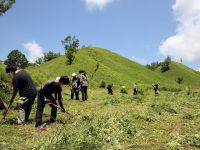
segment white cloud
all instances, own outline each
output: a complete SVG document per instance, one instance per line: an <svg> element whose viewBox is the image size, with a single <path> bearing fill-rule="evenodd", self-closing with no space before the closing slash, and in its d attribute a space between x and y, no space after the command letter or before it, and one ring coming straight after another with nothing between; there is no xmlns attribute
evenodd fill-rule
<svg viewBox="0 0 200 150"><path fill-rule="evenodd" d="M39 58L44 56L42 51L43 51L41 47L34 41L30 41L32 42L29 42L22 45L28 50L27 57L28 60L33 63L34 62Z"/></svg>
<svg viewBox="0 0 200 150"><path fill-rule="evenodd" d="M196 70L196 71L200 72L200 68Z"/></svg>
<svg viewBox="0 0 200 150"><path fill-rule="evenodd" d="M117 1L120 1L118 0L81 0L85 2L87 9L91 11L95 9L97 9L101 10L107 5L110 3Z"/></svg>
<svg viewBox="0 0 200 150"><path fill-rule="evenodd" d="M186 61L190 62L195 61L199 61L200 59L200 0L176 0L175 4L172 7L174 13L177 21L178 21L178 25L176 30L176 34L170 37L163 42L159 49L160 49L161 54L171 56L177 59L182 58Z"/></svg>
<svg viewBox="0 0 200 150"><path fill-rule="evenodd" d="M142 59L135 56L132 56L131 59L132 60L140 64L145 65L147 64L147 61L146 60L142 58Z"/></svg>

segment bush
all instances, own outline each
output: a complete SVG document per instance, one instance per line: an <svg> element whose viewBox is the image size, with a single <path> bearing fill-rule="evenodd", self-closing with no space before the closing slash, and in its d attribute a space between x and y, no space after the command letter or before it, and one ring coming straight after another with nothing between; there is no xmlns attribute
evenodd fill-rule
<svg viewBox="0 0 200 150"><path fill-rule="evenodd" d="M191 94L191 90L188 86L186 89L186 94L189 95Z"/></svg>
<svg viewBox="0 0 200 150"><path fill-rule="evenodd" d="M146 67L151 70L155 70L162 64L159 62L152 62L151 64L147 64Z"/></svg>
<svg viewBox="0 0 200 150"><path fill-rule="evenodd" d="M138 89L138 94L143 95L144 95L144 91L145 90L141 89L139 91Z"/></svg>
<svg viewBox="0 0 200 150"><path fill-rule="evenodd" d="M183 82L183 78L182 77L178 77L176 80L177 83L182 84Z"/></svg>
<svg viewBox="0 0 200 150"><path fill-rule="evenodd" d="M187 144L191 146L200 148L200 135L196 134L197 135L188 135L184 137L181 143L183 144Z"/></svg>
<svg viewBox="0 0 200 150"><path fill-rule="evenodd" d="M126 86L122 86L121 90L120 88L120 93L127 94L128 94L128 92L125 87Z"/></svg>
<svg viewBox="0 0 200 150"><path fill-rule="evenodd" d="M161 71L164 72L168 71L170 69L169 65L171 62L171 58L168 56L161 65Z"/></svg>
<svg viewBox="0 0 200 150"><path fill-rule="evenodd" d="M164 91L175 92L179 92L183 90L179 88L175 88L171 87L172 88L167 87L163 86L165 87L161 87L160 90L160 91Z"/></svg>
<svg viewBox="0 0 200 150"><path fill-rule="evenodd" d="M106 84L105 81L101 81L100 85L98 86L101 88L106 88Z"/></svg>

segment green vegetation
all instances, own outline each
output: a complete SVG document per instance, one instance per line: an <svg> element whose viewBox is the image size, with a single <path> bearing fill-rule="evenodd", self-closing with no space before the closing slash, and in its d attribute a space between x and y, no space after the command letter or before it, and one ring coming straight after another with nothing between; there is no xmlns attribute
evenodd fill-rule
<svg viewBox="0 0 200 150"><path fill-rule="evenodd" d="M170 66L170 70L166 72L162 73L161 72L159 67L158 69L157 67L156 72L160 73L161 76L162 74L162 76L175 81L180 77L183 78L183 84L189 86L199 86L200 84L199 72L196 71L180 63L176 62L171 62L169 66Z"/></svg>
<svg viewBox="0 0 200 150"><path fill-rule="evenodd" d="M161 71L163 72L165 72L171 69L170 68L169 66L171 62L171 58L168 56L161 65Z"/></svg>
<svg viewBox="0 0 200 150"><path fill-rule="evenodd" d="M183 90L174 94L174 92L162 91L159 96L155 97L153 91L149 89L144 90L144 95L133 96L132 91L128 91L129 94L121 94L118 89L113 96L107 94L107 89L89 89L89 102L82 102L70 100L69 96L70 88L64 88L64 104L68 111L74 114L74 119L58 111L57 123L49 124L46 131L39 131L34 128L34 121L23 127L14 124L14 120L16 113L14 110L10 110L6 120L0 121L1 130L0 139L0 145L1 149L5 148L16 149L31 149L35 147L37 149L99 149L167 149L199 149L199 126L200 116L199 112L200 102L199 104L200 91L195 89L191 90L191 94L187 96L187 91ZM44 121L48 122L50 111L50 107L46 105L44 115ZM32 120L35 115L36 104L35 103L31 116Z"/></svg>
<svg viewBox="0 0 200 150"><path fill-rule="evenodd" d="M5 65L1 64L0 65L0 100L4 100L6 103L8 100L8 96L10 93L12 89L11 86L11 76L6 74L5 71Z"/></svg>
<svg viewBox="0 0 200 150"><path fill-rule="evenodd" d="M79 40L75 38L77 37L74 36L67 36L62 42L63 46L64 44L65 51L65 55L67 59L67 65L71 65L75 58L75 53L77 52L79 45Z"/></svg>
<svg viewBox="0 0 200 150"><path fill-rule="evenodd" d="M90 80L90 87L99 87L100 82L103 81L106 83L113 83L113 86L118 88L123 85L127 87L128 89L132 89L133 83L136 82L142 87L146 87L151 88L151 86L155 81L159 83L164 86L174 86L178 85L175 80L172 80L165 77L156 72L154 72L141 65L107 50L99 48L91 47L86 47L78 50L76 54L76 58L74 60L73 64L67 66L65 65L66 59L64 56L59 57L37 67L31 67L28 69L31 73L36 84L40 87L46 81L50 79L54 79L58 76L63 75L67 75L70 77L73 72L78 73L81 68L87 71L87 74Z"/></svg>
<svg viewBox="0 0 200 150"><path fill-rule="evenodd" d="M151 70L155 70L160 66L161 66L162 63L160 62L152 62L151 64L147 64L146 67Z"/></svg>
<svg viewBox="0 0 200 150"><path fill-rule="evenodd" d="M15 2L15 0L0 0L0 16L2 16L5 12L11 8L11 7Z"/></svg>
<svg viewBox="0 0 200 150"><path fill-rule="evenodd" d="M181 64L173 62L170 63L170 68L167 72L161 73L161 68L158 67L154 72L143 66L109 51L103 49L92 47L85 47L77 51L76 57L71 65L66 66L66 58L62 56L35 67L29 67L28 70L39 88L45 82L50 79L54 79L58 76L63 75L67 75L71 78L71 73L77 72L81 69L86 70L90 80L90 84L88 92L89 100L85 102L70 100L70 87L63 88L63 92L64 106L69 112L74 114L74 119L58 110L58 117L56 123L49 124L46 130L41 131L34 128L35 123L34 120L36 109L36 101L30 116L31 122L25 126L15 125L16 110L12 109L8 112L6 120L0 120L0 149L42 149L46 150L57 149L82 149L86 150L95 149L163 149L167 150L184 149L192 149L196 150L200 148L200 134L199 130L200 114L199 110L200 106L200 91L196 86L200 81L200 74L189 68ZM102 81L106 83L113 83L113 87L114 95L108 95L106 88L98 88ZM4 83L8 83L9 76L4 74L5 65L0 65L0 78ZM160 87L159 96L154 96L152 85L155 81L159 83ZM43 120L48 123L50 111L50 107L46 106L44 111ZM132 87L134 82L138 82L138 95L134 96ZM176 81L176 79L181 76L185 81L180 85ZM10 99L9 95L4 93L2 100ZM125 86L126 94L120 91L122 86Z"/></svg>
<svg viewBox="0 0 200 150"><path fill-rule="evenodd" d="M7 59L6 61L5 59L5 64L8 65L14 65L20 68L24 68L23 69L27 67L28 67L28 61L24 54L22 53L18 50L13 50L8 54Z"/></svg>
<svg viewBox="0 0 200 150"><path fill-rule="evenodd" d="M55 53L52 51L48 51L50 52L44 53L44 56L40 58L39 58L35 61L36 62L34 63L39 65L43 63L47 62L60 56L62 55L59 53Z"/></svg>

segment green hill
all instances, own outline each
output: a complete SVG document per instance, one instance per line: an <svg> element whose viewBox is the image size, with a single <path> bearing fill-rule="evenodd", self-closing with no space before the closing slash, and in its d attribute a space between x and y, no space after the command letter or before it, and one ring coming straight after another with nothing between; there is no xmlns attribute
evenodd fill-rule
<svg viewBox="0 0 200 150"><path fill-rule="evenodd" d="M156 72L157 72L162 76L172 80L172 81L176 81L179 77L183 78L183 84L188 85L194 85L192 86L200 85L200 73L180 63L176 62L171 62L170 65L170 70L163 73L162 73L160 68L161 67L157 68Z"/></svg>
<svg viewBox="0 0 200 150"><path fill-rule="evenodd" d="M35 119L37 104L36 99L30 115L30 122L23 126L17 125L16 122L17 111L14 110L18 98L16 98L13 105L13 109L10 109L5 119L0 119L0 149L42 149L46 150L65 149L81 149L88 150L95 149L99 150L104 149L163 149L167 150L176 149L199 149L200 138L199 129L200 115L199 111L200 105L200 90L192 87L188 89L174 90L161 90L159 96L155 96L152 88L143 88L151 85L154 81L158 81L162 86L166 86L172 89L178 85L172 77L174 71L174 77L179 74L186 74L189 70L194 71L180 64L172 63L170 71L162 74L158 71L152 71L143 66L109 51L103 49L102 48L83 48L78 51L74 64L69 66L65 65L66 60L64 56L55 59L40 66L34 67L29 67L28 69L38 86L50 79L54 79L58 76L63 75L71 76L71 72L77 72L81 69L85 69L88 73L91 83L88 93L89 97L88 101L83 102L70 99L70 87L63 87L63 104L66 110L74 115L72 117L58 110L57 119L56 123L50 123L49 120L52 108L46 105L43 115L43 121L48 124L47 128L43 131L35 129ZM113 82L114 86L127 85L130 91L131 86L136 80L143 91L136 96L131 91L126 94L120 93L119 89L114 89L114 95L108 95L106 89L96 88L103 79L106 83ZM10 76L5 74L5 66L0 64L0 80L7 84ZM0 90L3 95L2 100L6 103L10 96L11 89L3 88L10 92ZM189 79L192 78L193 82L198 81L196 74L190 73L191 77L185 76ZM96 69L98 63L100 68ZM0 114L4 113L0 109Z"/></svg>
<svg viewBox="0 0 200 150"><path fill-rule="evenodd" d="M107 83L112 83L116 86L124 85L132 88L133 83L136 82L141 86L145 85L150 85L155 82L163 84L168 84L173 85L177 83L171 80L161 76L159 73L151 71L144 66L130 60L110 51L104 49L92 47L85 47L87 48L82 48L77 52L75 62L71 65L66 66L66 59L64 55L51 61L41 65L37 67L29 68L30 73L31 72L34 79L38 86L39 86L47 80L54 79L58 76L63 75L67 75L70 77L73 72L79 73L77 72L81 69L87 70L86 71L90 80L91 86L95 87L99 86L101 81L105 81Z"/></svg>

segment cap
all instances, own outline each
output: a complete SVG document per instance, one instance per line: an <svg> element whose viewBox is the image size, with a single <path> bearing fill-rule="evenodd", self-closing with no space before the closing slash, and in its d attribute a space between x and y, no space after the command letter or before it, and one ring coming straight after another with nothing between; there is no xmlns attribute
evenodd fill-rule
<svg viewBox="0 0 200 150"><path fill-rule="evenodd" d="M76 73L72 73L72 77L76 76Z"/></svg>

